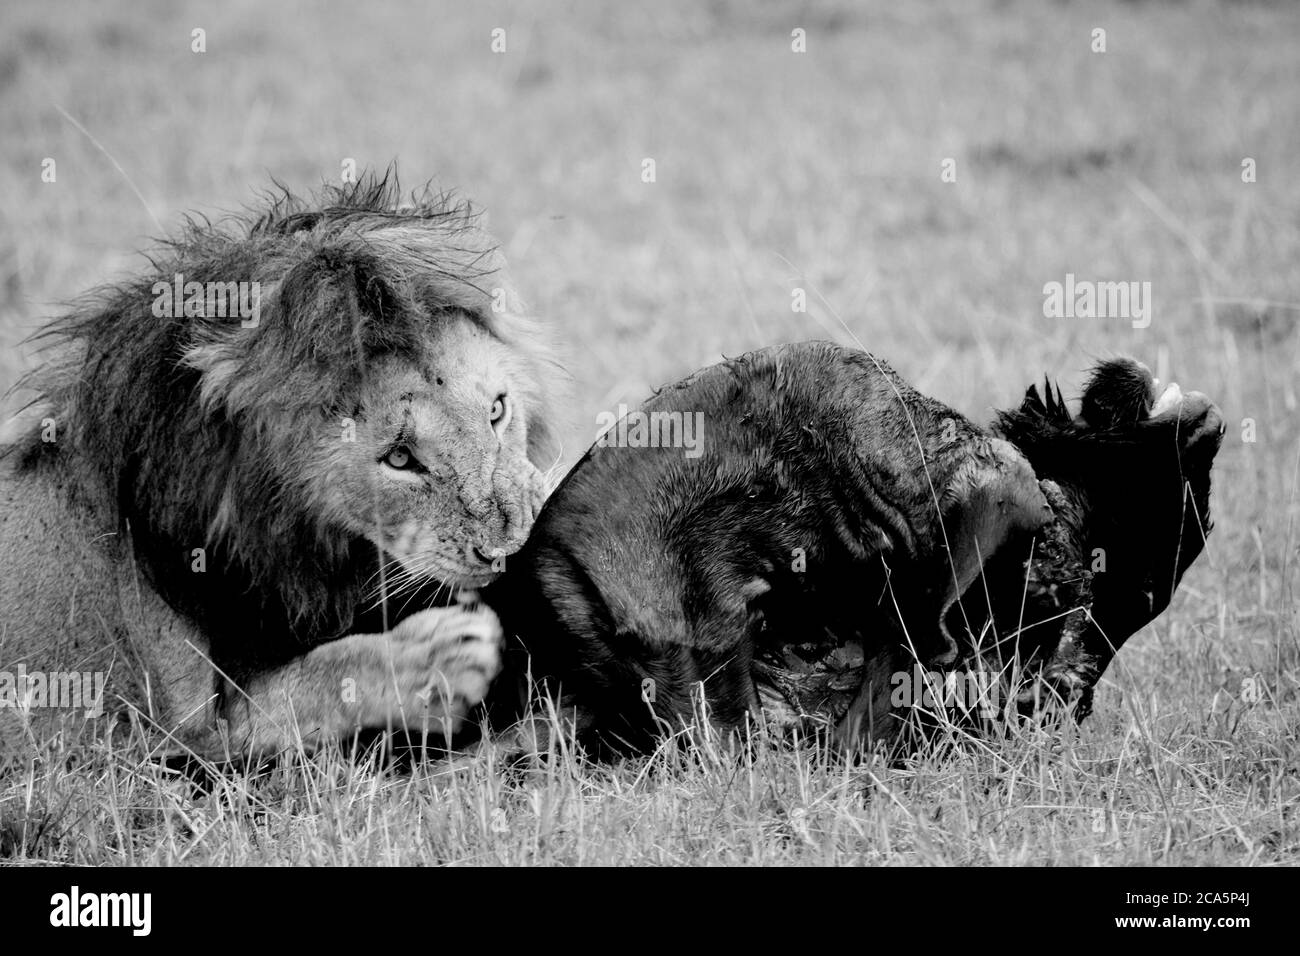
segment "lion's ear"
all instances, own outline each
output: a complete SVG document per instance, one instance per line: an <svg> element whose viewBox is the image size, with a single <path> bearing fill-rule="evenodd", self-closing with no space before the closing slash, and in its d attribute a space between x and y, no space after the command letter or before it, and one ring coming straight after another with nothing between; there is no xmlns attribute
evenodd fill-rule
<svg viewBox="0 0 1300 956"><path fill-rule="evenodd" d="M1010 444L1000 439L982 439L958 469L941 496L947 548L947 558L939 609L939 630L948 645L934 663L947 664L956 659L959 647L945 624L949 610L976 581L987 562L1010 540L1035 532L1052 519L1052 511L1027 460Z"/></svg>

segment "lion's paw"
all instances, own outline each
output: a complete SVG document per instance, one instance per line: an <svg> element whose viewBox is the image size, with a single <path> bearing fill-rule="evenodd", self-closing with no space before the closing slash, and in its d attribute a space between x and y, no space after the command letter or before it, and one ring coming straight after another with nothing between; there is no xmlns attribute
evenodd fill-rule
<svg viewBox="0 0 1300 956"><path fill-rule="evenodd" d="M492 680L500 672L503 634L500 622L493 610L481 605L458 605L417 612L391 629L403 714L408 721L426 718L444 721L444 729L454 731L472 708L485 698Z"/></svg>

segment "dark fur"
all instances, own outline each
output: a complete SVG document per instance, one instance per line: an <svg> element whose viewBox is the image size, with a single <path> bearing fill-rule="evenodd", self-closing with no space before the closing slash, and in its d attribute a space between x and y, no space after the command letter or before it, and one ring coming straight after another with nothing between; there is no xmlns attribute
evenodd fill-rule
<svg viewBox="0 0 1300 956"><path fill-rule="evenodd" d="M1152 403L1156 397L1153 393L1153 378L1146 367L1129 358L1102 362L1095 369L1081 399L1080 417L1090 428L1101 430L1134 424L1147 418Z"/></svg>
<svg viewBox="0 0 1300 956"><path fill-rule="evenodd" d="M696 374L652 397L643 409L705 412L705 455L692 463L679 450L592 447L545 506L527 546L487 595L516 639L515 675L526 669L576 710L580 731L636 749L693 714L692 688L703 684L713 721L734 728L757 710L765 656L790 653L827 656L859 644L867 657L859 677L877 697L890 672L941 650L937 610L972 516L961 508L997 511L1009 505L996 482L991 497L952 501L971 456L989 455L988 434L942 404L920 395L871 356L819 342L763 350ZM1109 639L1104 655L1163 608L1208 531L1208 471L1217 443L1217 416L1208 410L1180 427L1146 421L1132 409L1137 363L1099 366L1085 395L1087 407L1116 409L1104 428L1070 417L1058 392L1030 390L1020 409L1000 414L994 432L1014 442L1043 477L1059 483L1058 519L1071 548L1106 547L1109 573L1097 576L1096 623ZM1022 622L1025 571L1036 520L1032 517L985 566L988 575L948 617L955 633L963 623L977 633L991 601L1000 631L1013 634ZM1059 623L1034 633L1039 666L1050 656L1061 629ZM502 681L498 717L520 704L519 684ZM1182 513L1181 465L1204 523ZM1059 616L1059 607L1028 607L1033 621ZM807 571L791 570L795 547L806 552ZM645 679L654 681L654 706L641 699ZM1148 586L1156 591L1152 602L1135 600ZM1134 492L1135 485L1151 480L1149 492Z"/></svg>
<svg viewBox="0 0 1300 956"><path fill-rule="evenodd" d="M846 641L896 645L907 639L924 659L940 654L946 645L938 611L952 587L953 573L942 524L958 525L949 491L972 454L992 456L986 436L958 413L918 393L874 357L822 342L765 349L703 371L658 393L643 408L705 413L704 455L692 462L678 449L594 448L576 465L545 506L526 548L510 561L504 579L484 596L519 640L516 672L527 667L578 704L580 721L606 738L638 748L692 713L691 689L703 682L714 722L735 727L758 708L754 661L794 643L825 654ZM655 681L654 707L640 699L644 680ZM803 549L807 570L796 570L796 549Z"/></svg>
<svg viewBox="0 0 1300 956"><path fill-rule="evenodd" d="M1060 396L1045 384L1046 402L1032 386L1018 409L998 413L992 429L1024 452L1039 477L1058 484L1066 500L1062 516L1077 538L1086 567L1104 558L1104 568L1093 575L1088 653L1095 657L1098 676L1125 640L1163 611L1169 604L1181 578L1202 550L1212 526L1209 509L1211 467L1224 427L1218 409L1195 392L1187 396L1178 412L1152 419L1153 383L1149 369L1129 358L1099 363L1084 390L1081 415L1072 418ZM994 589L1012 599L1014 588L1010 579ZM1014 580L1019 570L1002 572Z"/></svg>

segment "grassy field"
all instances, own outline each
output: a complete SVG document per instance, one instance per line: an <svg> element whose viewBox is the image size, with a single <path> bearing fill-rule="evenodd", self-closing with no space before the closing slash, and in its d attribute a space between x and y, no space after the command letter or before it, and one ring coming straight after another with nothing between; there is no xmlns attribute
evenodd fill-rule
<svg viewBox="0 0 1300 956"><path fill-rule="evenodd" d="M494 746L459 764L392 773L334 755L290 759L256 780L232 775L201 791L131 753L94 752L73 766L56 753L0 785L0 860L90 863L486 863L1275 864L1300 862L1300 271L1300 11L1286 3L801 3L794 14L771 2L333 4L5 2L0 14L0 387L29 361L14 345L64 299L142 262L134 253L187 209L216 214L249 203L271 175L296 188L338 178L344 160L381 167L398 158L404 180L458 187L486 208L526 297L566 341L576 392L570 459L595 435L595 414L718 358L772 342L822 337L865 344L919 387L982 421L1048 371L1070 395L1095 357L1127 352L1221 404L1229 428L1215 470L1215 534L1167 613L1131 640L1106 676L1094 718L1064 738L1029 731L892 766L848 766L811 748L764 749L740 762L708 749L596 767L570 755L509 769ZM1043 318L1043 285L1066 277L1152 282L1153 320ZM791 311L793 287L809 290L808 313ZM807 30L807 53L791 52L793 28ZM191 53L192 29L206 29L206 53ZM495 27L506 29L506 53L489 49ZM43 159L56 160L57 182L41 182ZM642 183L643 159L656 160L656 182ZM1093 52L1093 28L1105 28L1106 52ZM941 163L952 158L957 181L941 181ZM1243 159L1254 159L1255 182L1243 182ZM1245 700L1244 678L1264 689Z"/></svg>

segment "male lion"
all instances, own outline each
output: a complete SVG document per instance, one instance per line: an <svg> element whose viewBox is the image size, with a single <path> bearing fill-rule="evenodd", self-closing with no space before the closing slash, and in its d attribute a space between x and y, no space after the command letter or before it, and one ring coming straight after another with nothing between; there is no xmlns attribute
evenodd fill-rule
<svg viewBox="0 0 1300 956"><path fill-rule="evenodd" d="M137 714L176 749L217 756L316 744L366 727L453 733L499 668L500 626L493 612L457 592L485 585L499 568L495 560L522 545L546 492L541 466L555 455L551 388L558 372L537 322L521 314L498 256L467 206L427 192L399 211L392 177L367 177L358 185L327 189L310 206L285 194L232 228L192 224L153 258L148 274L102 291L42 333L63 355L26 380L39 393L31 425L0 459L0 740L14 742L86 713ZM69 683L69 674L105 684L103 701L56 699L48 689Z"/></svg>

